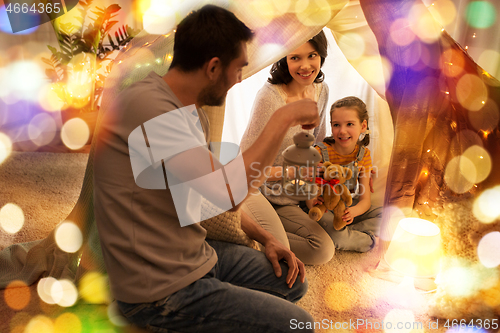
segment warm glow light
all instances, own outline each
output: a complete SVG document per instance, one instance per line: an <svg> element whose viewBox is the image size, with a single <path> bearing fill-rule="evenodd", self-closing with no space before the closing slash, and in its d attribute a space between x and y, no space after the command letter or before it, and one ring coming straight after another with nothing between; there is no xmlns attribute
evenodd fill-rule
<svg viewBox="0 0 500 333"><path fill-rule="evenodd" d="M347 33L339 37L338 44L343 53L348 60L352 60L356 59L360 57L364 54L365 48L365 42L363 38L359 34L355 33Z"/></svg>
<svg viewBox="0 0 500 333"><path fill-rule="evenodd" d="M72 222L67 221L60 224L57 228L55 232L55 240L59 248L64 251L70 253L74 253L78 251L82 245L83 241L83 237L81 232L77 225Z"/></svg>
<svg viewBox="0 0 500 333"><path fill-rule="evenodd" d="M488 93L487 88L485 84L477 75L469 74L464 74L459 80L457 84L456 91L457 98L461 105L465 108L470 111L477 111L483 108L483 101L488 99Z"/></svg>
<svg viewBox="0 0 500 333"><path fill-rule="evenodd" d="M38 295L42 301L48 304L55 304L62 299L62 287L59 282L55 278L51 277L46 277L48 278L43 278L38 282L37 287L37 291ZM59 297L59 298L54 299L54 296Z"/></svg>
<svg viewBox="0 0 500 333"><path fill-rule="evenodd" d="M372 56L368 57L362 57L359 64L357 68L358 71L369 84L373 87L377 87L383 91L385 91L385 83L389 81L392 74L392 66L390 62L384 57L380 58L376 56Z"/></svg>
<svg viewBox="0 0 500 333"><path fill-rule="evenodd" d="M55 333L54 329L54 325L51 319L45 316L41 315L36 315L38 316L33 317L28 324L25 329L24 333Z"/></svg>
<svg viewBox="0 0 500 333"><path fill-rule="evenodd" d="M28 126L28 134L32 142L39 146L43 146L49 144L54 138L56 134L57 126L55 120L49 115L45 113L40 113L33 117Z"/></svg>
<svg viewBox="0 0 500 333"><path fill-rule="evenodd" d="M100 304L109 303L110 298L108 288L108 282L107 278L98 272L90 272L85 274L80 281L79 287L79 291L82 298L87 302L93 304Z"/></svg>
<svg viewBox="0 0 500 333"><path fill-rule="evenodd" d="M82 148L86 144L89 139L90 134L90 130L86 122L79 118L73 118L66 122L63 126L61 130L61 138L64 144L69 148L75 150Z"/></svg>
<svg viewBox="0 0 500 333"><path fill-rule="evenodd" d="M92 83L92 74L95 67L95 59L94 55L82 52L74 56L69 62L68 67L70 70L66 87L66 99L69 104L76 108L81 108L89 103L89 99L93 90Z"/></svg>
<svg viewBox="0 0 500 333"><path fill-rule="evenodd" d="M487 178L491 171L492 167L492 162L489 153L483 148L477 145L474 145L466 150L462 156L466 158L473 163L474 167L474 172L462 172L463 176L468 180L473 183L479 183L483 181Z"/></svg>
<svg viewBox="0 0 500 333"><path fill-rule="evenodd" d="M417 328L419 323L415 321L415 317L412 311L408 310L398 309L392 309L384 318L383 322L385 323L384 332L388 333L390 332L394 332L394 328L397 328L397 333L408 333ZM402 327L400 323L403 323ZM389 325L391 328L393 329L389 329ZM390 323L390 325L387 324Z"/></svg>
<svg viewBox="0 0 500 333"><path fill-rule="evenodd" d="M482 52L477 61L478 65L480 66L486 71L490 73L495 73L497 67L494 65L500 63L500 54L497 50L487 49Z"/></svg>
<svg viewBox="0 0 500 333"><path fill-rule="evenodd" d="M73 283L69 280L63 279L64 280L59 280L60 286L62 288L55 290L61 292L61 295L54 295L54 298L58 300L57 304L63 307L69 307L73 306L76 302L78 297L78 293L77 289Z"/></svg>
<svg viewBox="0 0 500 333"><path fill-rule="evenodd" d="M418 218L404 218L399 223L395 231L390 244L384 256L384 258L391 268L405 275L415 277L431 277L436 275L439 271L440 257L440 230L434 223Z"/></svg>
<svg viewBox="0 0 500 333"><path fill-rule="evenodd" d="M259 27L265 26L271 22L276 16L280 15L280 13L276 7L272 2L265 0L254 0L248 3L248 11L251 16L257 18L254 22L258 22L257 25Z"/></svg>
<svg viewBox="0 0 500 333"><path fill-rule="evenodd" d="M16 280L10 283L9 283L4 292L4 296L6 304L12 309L18 311L23 309L29 304L31 297L31 293L29 288L23 281Z"/></svg>
<svg viewBox="0 0 500 333"><path fill-rule="evenodd" d="M444 180L448 186L453 192L461 194L466 192L470 190L474 184L468 179L473 179L477 178L477 174L475 166L467 157L461 156L456 156L448 162L446 167L444 176Z"/></svg>
<svg viewBox="0 0 500 333"><path fill-rule="evenodd" d="M432 43L436 41L439 37L441 33L441 28L437 23L432 15L423 4L416 4L411 8L408 19L410 23L410 27L414 34L418 36L420 40L426 43Z"/></svg>
<svg viewBox="0 0 500 333"><path fill-rule="evenodd" d="M54 84L47 84L42 87L39 93L38 100L39 104L47 111L53 112L61 110L64 106L63 97L65 93L63 84L58 84L52 83Z"/></svg>
<svg viewBox="0 0 500 333"><path fill-rule="evenodd" d="M144 28L148 33L153 34L165 34L171 31L175 26L176 20L175 20L177 8L170 5L164 1L152 0L151 5L147 11L143 15L143 22Z"/></svg>
<svg viewBox="0 0 500 333"><path fill-rule="evenodd" d="M442 286L446 294L455 297L465 297L473 295L479 289L481 281L480 281L479 277L472 268L466 265L461 265L457 262L456 264L449 268L445 269L440 273L439 280L439 285Z"/></svg>
<svg viewBox="0 0 500 333"><path fill-rule="evenodd" d="M266 43L257 49L256 60L257 63L269 63L270 61L274 62L277 61L276 56L284 53L284 46L280 44L274 43ZM171 61L171 55L170 57L169 61Z"/></svg>
<svg viewBox="0 0 500 333"><path fill-rule="evenodd" d="M334 311L345 311L351 309L358 301L358 297L357 293L353 291L352 285L348 284L344 282L334 282L327 287L325 293L324 299L327 306ZM339 295L343 295L340 299Z"/></svg>
<svg viewBox="0 0 500 333"><path fill-rule="evenodd" d="M308 26L324 26L331 20L332 10L328 1L324 0L297 0L295 7L296 11L296 15L299 20L303 25Z"/></svg>
<svg viewBox="0 0 500 333"><path fill-rule="evenodd" d="M496 221L500 216L500 185L495 187L491 188L484 191L475 199L473 206L473 214L480 222L485 223L491 223Z"/></svg>
<svg viewBox="0 0 500 333"><path fill-rule="evenodd" d="M78 316L73 313L66 312L62 314L57 317L54 323L54 333L82 333L82 324Z"/></svg>
<svg viewBox="0 0 500 333"><path fill-rule="evenodd" d="M486 267L491 268L496 267L500 265L500 232L495 231L487 234L483 236L478 245L477 250L478 257L481 263Z"/></svg>
<svg viewBox="0 0 500 333"><path fill-rule="evenodd" d="M483 108L479 112L473 111L468 111L468 117L474 129L479 130L486 132L491 131L496 128L498 123L500 120L500 116L499 107L495 101L489 98L484 104Z"/></svg>
<svg viewBox="0 0 500 333"><path fill-rule="evenodd" d="M394 206L390 206L384 209L384 214L388 215L388 223L387 228L382 228L380 236L380 240L390 241L400 221L407 216L399 207Z"/></svg>
<svg viewBox="0 0 500 333"><path fill-rule="evenodd" d="M0 210L0 227L6 232L10 234L14 234L18 232L24 226L25 219L23 211L20 207L15 204L11 203L7 203L7 204L3 206Z"/></svg>
<svg viewBox="0 0 500 333"><path fill-rule="evenodd" d="M464 56L461 52L455 50L450 48L444 51L441 55L439 63L440 63L440 67L445 75L449 77L455 77L461 74L464 70L465 61Z"/></svg>
<svg viewBox="0 0 500 333"><path fill-rule="evenodd" d="M439 24L445 26L449 24L454 22L457 13L456 8L453 2L449 0L434 0L433 6L429 7L430 12Z"/></svg>
<svg viewBox="0 0 500 333"><path fill-rule="evenodd" d="M15 94L20 99L37 102L39 91L46 81L45 75L40 67L37 63L30 61L18 61L11 64L8 68L7 76L8 80L8 90L11 94ZM29 81L25 79L29 77Z"/></svg>
<svg viewBox="0 0 500 333"><path fill-rule="evenodd" d="M410 23L407 19L403 18L399 18L393 22L390 28L390 36L393 42L398 45L403 46L408 45L414 41L416 37L415 33L410 29Z"/></svg>

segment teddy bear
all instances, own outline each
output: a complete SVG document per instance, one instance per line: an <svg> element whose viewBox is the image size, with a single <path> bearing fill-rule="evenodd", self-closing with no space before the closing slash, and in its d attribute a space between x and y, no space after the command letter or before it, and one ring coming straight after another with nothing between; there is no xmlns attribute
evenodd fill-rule
<svg viewBox="0 0 500 333"><path fill-rule="evenodd" d="M352 198L350 192L344 183L352 177L352 170L337 164L333 164L330 162L325 162L322 167L323 169L323 178L317 177L316 183L320 185L320 192L323 196L324 202L313 207L309 212L309 216L312 220L319 221L327 209L332 211L334 215L333 225L336 231L342 229L346 224L342 219L345 209L352 204Z"/></svg>

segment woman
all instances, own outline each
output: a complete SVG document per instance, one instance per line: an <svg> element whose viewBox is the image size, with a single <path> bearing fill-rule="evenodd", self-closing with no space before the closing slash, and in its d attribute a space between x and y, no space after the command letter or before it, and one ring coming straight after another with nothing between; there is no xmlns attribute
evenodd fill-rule
<svg viewBox="0 0 500 333"><path fill-rule="evenodd" d="M322 31L310 40L274 64L271 69L271 76L256 97L248 126L243 136L241 144L242 151L248 148L256 139L273 113L279 108L288 103L307 98L317 101L321 124L312 131L318 143L323 141L326 131L326 110L329 92L327 86L323 81L324 76L321 69L327 55L327 42L326 37ZM293 144L293 136L303 130L299 125L289 130L282 143L266 184L260 189L265 197L259 194L250 196L243 207L244 211L253 217L265 229L269 231L279 240L290 248L300 260L306 264L321 264L331 260L335 248L330 237L318 223L310 219L308 215L298 206L299 201L283 196L280 189L272 188L273 182L281 181L283 159L281 154L284 149ZM328 213L323 218L332 218Z"/></svg>

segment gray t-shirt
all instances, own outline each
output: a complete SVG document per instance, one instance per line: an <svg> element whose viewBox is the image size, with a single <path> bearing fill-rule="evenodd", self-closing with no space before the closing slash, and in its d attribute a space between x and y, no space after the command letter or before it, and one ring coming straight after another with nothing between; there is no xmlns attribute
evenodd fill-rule
<svg viewBox="0 0 500 333"><path fill-rule="evenodd" d="M104 259L110 282L112 294L118 300L129 303L153 302L169 295L185 287L204 276L216 263L217 255L205 240L206 231L198 222L181 228L168 183L165 189L147 189L139 187L135 182L129 154L128 138L133 131L148 121L167 112L180 109L184 107L163 79L153 71L144 79L130 86L117 97L114 106L105 112L97 138L94 165L94 210ZM202 129L195 133L192 128L177 124L166 124L161 137L167 149L175 150L179 147L190 147L199 144L200 137L208 138L208 119L202 110L197 110Z"/></svg>

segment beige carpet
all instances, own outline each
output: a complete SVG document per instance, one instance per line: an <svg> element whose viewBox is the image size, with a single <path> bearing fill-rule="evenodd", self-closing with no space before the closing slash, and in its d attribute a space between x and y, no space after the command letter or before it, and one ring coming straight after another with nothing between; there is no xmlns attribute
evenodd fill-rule
<svg viewBox="0 0 500 333"><path fill-rule="evenodd" d="M439 319L439 329L435 329L436 319L427 315L428 308L427 301L432 295L424 295L424 303L407 307L397 302L390 296L397 284L375 278L365 271L376 263L378 257L374 251L364 254L339 251L329 263L321 266L307 266L307 272L310 288L308 293L298 304L310 312L317 322L318 332L381 332L383 321L385 327L393 327L388 332L445 332L445 320ZM0 167L0 208L9 203L13 203L22 208L25 218L24 227L13 236L0 229L0 250L11 244L39 239L44 237L68 214L78 198L88 154L79 154L14 152ZM68 309L46 304L38 297L35 286L10 291L19 301L17 305L6 302L4 289L0 291L0 333L65 332L140 332L140 330L127 326L116 326L108 320L107 307L80 303ZM422 323L422 329L417 329L418 325L413 323ZM412 326L416 329L403 329Z"/></svg>

